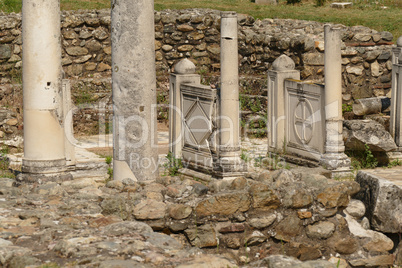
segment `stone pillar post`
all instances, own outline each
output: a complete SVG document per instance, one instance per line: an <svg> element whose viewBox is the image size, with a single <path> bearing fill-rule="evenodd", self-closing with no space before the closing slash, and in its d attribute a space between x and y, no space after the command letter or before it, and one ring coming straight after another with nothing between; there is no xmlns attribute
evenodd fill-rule
<svg viewBox="0 0 402 268"><path fill-rule="evenodd" d="M398 151L402 152L402 126L401 128L402 112L401 104L402 98L402 36L397 39L397 47L392 49L392 55L393 53L392 62L393 64L392 71L391 108L390 128L390 132L394 139L396 144L398 147ZM400 157L400 153L398 154Z"/></svg>
<svg viewBox="0 0 402 268"><path fill-rule="evenodd" d="M240 158L240 122L239 99L238 62L238 33L237 14L234 12L221 12L221 80L219 102L219 112L218 123L219 127L218 140L218 158L214 169L217 173L217 177L230 177L245 171L246 167Z"/></svg>
<svg viewBox="0 0 402 268"><path fill-rule="evenodd" d="M62 72L61 63L60 20L60 0L23 0L22 11L23 64L23 97L24 119L24 154L21 179L27 181L65 180L72 177L64 173L66 166L63 121L61 76Z"/></svg>
<svg viewBox="0 0 402 268"><path fill-rule="evenodd" d="M169 111L169 150L174 158L180 159L182 158L183 138L183 131L182 127L183 117L181 105L181 95L180 88L182 84L200 84L200 75L195 74L196 67L189 59L184 59L175 65L174 69L174 73L170 74L170 83L169 98L170 102Z"/></svg>
<svg viewBox="0 0 402 268"><path fill-rule="evenodd" d="M274 153L281 153L285 151L286 142L285 123L285 88L284 83L286 79L293 79L300 80L300 71L296 70L294 61L289 57L285 55L281 55L272 63L272 70L268 71L268 99L269 103L268 108L268 151Z"/></svg>
<svg viewBox="0 0 402 268"><path fill-rule="evenodd" d="M112 0L112 8L111 12L112 20L112 85L114 110L113 129L113 145L114 149L113 174L115 180L122 180L126 178L143 181L155 179L158 175L157 131L156 122L156 84L154 38L154 0L128 0L122 1Z"/></svg>
<svg viewBox="0 0 402 268"><path fill-rule="evenodd" d="M324 59L325 61L325 108L326 134L325 153L322 157L321 164L329 170L331 170L335 173L350 172L350 160L344 153L345 148L344 146L342 133L343 129L342 104L342 86L341 53L341 48L340 29L327 24L324 27L325 51Z"/></svg>

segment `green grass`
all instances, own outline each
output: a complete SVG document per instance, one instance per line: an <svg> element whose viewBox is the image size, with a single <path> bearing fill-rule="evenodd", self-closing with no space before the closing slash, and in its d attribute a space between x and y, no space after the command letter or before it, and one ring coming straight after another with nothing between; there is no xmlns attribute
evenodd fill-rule
<svg viewBox="0 0 402 268"><path fill-rule="evenodd" d="M155 10L174 9L199 8L211 8L221 10L230 10L251 15L256 18L283 18L309 20L323 22L341 23L348 26L363 25L379 31L388 31L394 34L394 42L402 33L402 1L398 0L354 0L354 7L346 9L338 9L330 8L331 0L326 0L326 3L321 7L317 7L314 0L302 0L302 4L286 5L286 0L280 0L280 4L275 6L265 5L257 5L250 0L155 0ZM61 8L65 10L110 8L110 0L61 0ZM1 10L8 12L19 12L21 9L21 0L2 0L0 3ZM384 4L389 8L383 9Z"/></svg>

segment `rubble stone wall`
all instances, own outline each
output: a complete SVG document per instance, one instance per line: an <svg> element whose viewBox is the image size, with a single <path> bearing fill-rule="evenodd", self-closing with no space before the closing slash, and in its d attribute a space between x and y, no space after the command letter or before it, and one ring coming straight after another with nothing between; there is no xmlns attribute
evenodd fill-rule
<svg viewBox="0 0 402 268"><path fill-rule="evenodd" d="M273 61L282 54L286 54L294 60L304 79L322 80L324 67L323 24L318 22L282 19L270 19L256 20L250 16L239 14L239 49L240 73L244 74L265 76ZM157 74L162 75L171 70L175 63L184 58L190 58L197 65L200 75L212 71L219 71L220 37L220 11L201 9L189 9L187 10L168 10L155 12L155 45ZM343 97L344 101L349 102L354 99L384 95L389 92L391 85L391 52L393 36L388 32L378 32L362 26L347 27L339 24L342 30ZM62 24L63 68L67 78L96 77L100 75L110 75L111 69L110 10L97 10L63 11L62 16ZM16 14L0 15L0 77L4 84L10 76L15 75L22 64L21 59L21 14Z"/></svg>

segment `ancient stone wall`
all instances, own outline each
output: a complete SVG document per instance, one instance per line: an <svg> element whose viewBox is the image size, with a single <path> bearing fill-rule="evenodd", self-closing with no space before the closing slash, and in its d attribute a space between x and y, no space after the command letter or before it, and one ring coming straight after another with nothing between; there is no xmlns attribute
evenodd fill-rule
<svg viewBox="0 0 402 268"><path fill-rule="evenodd" d="M240 104L242 112L241 128L249 127L249 132L256 132L257 136L264 135L266 119L266 78L273 61L282 54L286 54L294 60L303 80L314 80L323 82L324 62L323 23L295 20L272 19L256 20L250 16L239 14L238 18L239 28L239 44ZM87 103L91 106L110 102L111 88L111 69L110 10L65 11L62 14L62 63L66 78L72 80L72 93L75 104L81 106L74 116L75 131L89 134L98 132L98 112L89 108L83 108L82 104ZM167 10L155 13L155 50L156 54L158 103L162 104L158 109L158 120L167 119L168 89L168 74L176 63L184 58L190 58L195 64L204 84L219 84L220 54L220 12L215 10L197 9L188 10ZM388 32L378 32L362 26L348 27L340 25L342 32L342 51L343 97L344 103L352 104L354 99L387 95L391 87L391 52L393 35ZM21 74L22 59L21 14L0 15L0 102L14 107L16 103L10 103L10 84L21 84Z"/></svg>
<svg viewBox="0 0 402 268"><path fill-rule="evenodd" d="M258 20L246 15L239 15L239 38L240 72L251 74L265 74L275 59L283 53L288 55L295 61L303 79L321 79L323 72L323 24L318 22L291 20L270 19ZM179 60L186 57L192 59L202 72L219 70L219 11L194 9L177 11L168 10L155 13L155 48L158 71L167 71ZM385 32L378 32L362 26L348 27L338 25L342 28L344 44L343 49L344 99L369 97L386 93L390 86L391 54L392 34ZM110 10L101 10L97 11L63 11L62 22L63 67L68 77L84 77L106 72L111 69L110 18ZM0 17L1 25L0 44L1 76L6 76L8 71L21 66L21 17L19 13Z"/></svg>
<svg viewBox="0 0 402 268"><path fill-rule="evenodd" d="M239 53L241 74L265 75L274 60L282 54L286 54L294 60L304 79L322 79L324 66L323 23L295 20L273 19L256 20L250 16L239 14ZM190 9L188 10L167 10L155 13L155 50L158 75L166 74L181 58L189 58L193 60L201 74L211 71L219 71L220 11L200 9ZM385 95L389 91L391 83L391 51L393 35L388 32L378 32L362 26L348 27L339 25L342 29L343 46L342 50L343 78L343 97L346 102L360 98ZM62 15L62 23L63 67L67 77L90 77L102 74L109 75L111 68L110 10L90 10L88 11L65 11ZM21 14L11 14L0 16L0 77L7 77L15 68L21 68Z"/></svg>

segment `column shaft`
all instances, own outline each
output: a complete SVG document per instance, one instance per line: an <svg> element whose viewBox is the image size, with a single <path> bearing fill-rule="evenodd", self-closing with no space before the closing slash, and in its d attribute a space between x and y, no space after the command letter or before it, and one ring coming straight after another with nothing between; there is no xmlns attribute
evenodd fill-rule
<svg viewBox="0 0 402 268"><path fill-rule="evenodd" d="M219 131L218 135L219 139L219 144L218 149L219 159L217 162L217 168L221 176L230 176L233 174L244 171L245 167L240 158L240 122L239 99L238 61L238 33L237 14L234 12L221 12L221 78L219 104L219 115L218 117Z"/></svg>
<svg viewBox="0 0 402 268"><path fill-rule="evenodd" d="M62 102L61 71L60 16L60 0L23 0L22 11L23 67L23 96L24 118L24 156L22 170L29 173L48 173L61 171L66 168L63 122Z"/></svg>
<svg viewBox="0 0 402 268"><path fill-rule="evenodd" d="M320 162L328 169L340 173L345 172L346 175L350 169L350 160L344 153L345 148L344 146L342 134L343 128L342 105L342 92L341 47L340 29L331 27L331 25L324 25L325 53L324 57L325 61L325 107L326 129L326 134L325 153Z"/></svg>
<svg viewBox="0 0 402 268"><path fill-rule="evenodd" d="M112 82L114 113L113 125L114 141L114 179L121 180L127 178L142 180L154 180L158 174L157 136L156 119L156 84L154 38L154 9L153 0L138 0L122 1L112 0Z"/></svg>

